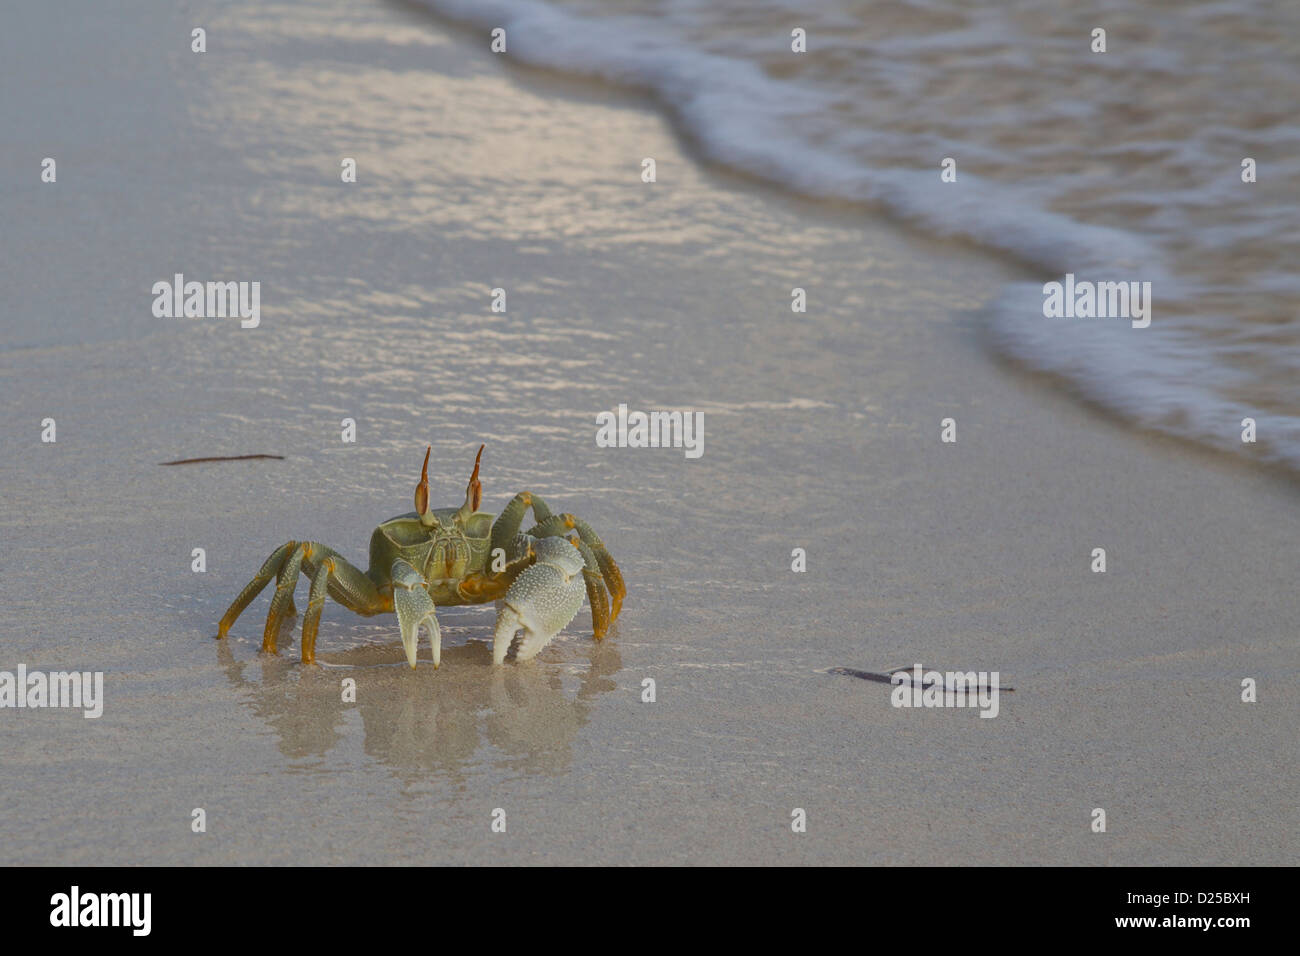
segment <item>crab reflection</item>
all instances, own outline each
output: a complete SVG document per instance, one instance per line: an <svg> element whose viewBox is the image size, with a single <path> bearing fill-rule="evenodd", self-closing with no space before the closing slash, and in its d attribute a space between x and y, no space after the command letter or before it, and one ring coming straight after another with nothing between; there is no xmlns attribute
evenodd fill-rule
<svg viewBox="0 0 1300 956"><path fill-rule="evenodd" d="M425 663L413 671L392 647L366 646L320 656L321 666L303 667L286 655L237 660L229 641L215 642L218 659L233 686L247 694L247 705L277 733L281 753L294 759L327 755L346 737L347 713L358 711L364 734L364 753L397 770L439 770L460 779L474 767L489 762L521 772L558 773L568 769L577 732L586 723L596 697L618 688L613 676L621 669L621 656L611 642L570 643L576 660L560 663L534 661L493 666L489 644L477 641L446 648L438 671ZM344 680L355 680L355 702L344 700ZM570 685L577 676L577 690L565 690L566 676Z"/></svg>

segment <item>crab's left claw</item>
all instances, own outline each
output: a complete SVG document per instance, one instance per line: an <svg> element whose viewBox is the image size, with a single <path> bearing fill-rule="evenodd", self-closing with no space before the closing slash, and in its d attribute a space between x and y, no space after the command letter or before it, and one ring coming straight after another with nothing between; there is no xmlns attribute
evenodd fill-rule
<svg viewBox="0 0 1300 956"><path fill-rule="evenodd" d="M573 620L581 606L584 590L584 556L566 539L558 536L537 540L531 544L537 561L519 574L506 593L499 612L493 642L493 663L501 665L520 628L525 632L516 650L516 661L524 661L533 657Z"/></svg>
<svg viewBox="0 0 1300 956"><path fill-rule="evenodd" d="M440 633L435 613L435 606L426 589L426 583L419 573L406 561L399 559L393 563L391 574L393 589L393 603L398 619L402 643L411 668L415 668L420 625L425 624L429 634L434 668L440 666Z"/></svg>

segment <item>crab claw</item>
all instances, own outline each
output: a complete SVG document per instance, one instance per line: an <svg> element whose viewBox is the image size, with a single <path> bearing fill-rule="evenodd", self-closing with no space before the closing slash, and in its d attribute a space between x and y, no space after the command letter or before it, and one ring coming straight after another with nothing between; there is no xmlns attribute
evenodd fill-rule
<svg viewBox="0 0 1300 956"><path fill-rule="evenodd" d="M425 581L411 565L400 559L393 563L391 577L393 588L393 605L398 619L401 638L408 662L411 668L415 669L420 625L426 625L429 635L433 662L435 669L440 666L440 633L435 613L435 606L426 589Z"/></svg>
<svg viewBox="0 0 1300 956"><path fill-rule="evenodd" d="M531 659L573 620L581 606L584 590L583 557L575 547L562 537L538 539L533 545L537 561L521 573L509 587L498 615L493 642L494 664L502 663L520 628L525 631L515 655L518 662Z"/></svg>

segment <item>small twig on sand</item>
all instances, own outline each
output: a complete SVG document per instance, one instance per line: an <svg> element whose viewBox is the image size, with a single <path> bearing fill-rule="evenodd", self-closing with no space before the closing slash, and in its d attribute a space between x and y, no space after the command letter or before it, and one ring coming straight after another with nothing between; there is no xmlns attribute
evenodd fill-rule
<svg viewBox="0 0 1300 956"><path fill-rule="evenodd" d="M890 684L894 684L893 675L900 672L908 675L907 686L914 686L911 680L912 667L891 668L882 673L865 671L846 667L835 667L827 670L827 674L850 676L865 680ZM975 691L987 689L985 685L979 683L970 686L969 690ZM926 688L939 685L939 681L931 681L927 683L923 679L922 686ZM1000 687L999 690L1006 692L1015 692L1013 687ZM941 689L953 689L949 686L941 686Z"/></svg>
<svg viewBox="0 0 1300 956"><path fill-rule="evenodd" d="M184 459L160 463L158 464L166 466L211 462L262 459L284 460L284 456L263 454L253 454L251 455L203 457Z"/></svg>

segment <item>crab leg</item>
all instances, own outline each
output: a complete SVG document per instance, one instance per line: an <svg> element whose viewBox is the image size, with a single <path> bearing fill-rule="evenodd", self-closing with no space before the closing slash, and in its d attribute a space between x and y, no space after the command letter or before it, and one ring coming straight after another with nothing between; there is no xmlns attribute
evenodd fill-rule
<svg viewBox="0 0 1300 956"><path fill-rule="evenodd" d="M576 530L580 538L591 550L600 569L612 599L610 618L610 623L617 619L626 593L626 588L620 570L600 538L586 522L569 513L563 513L543 520L527 533L533 537L545 538L555 535L564 535L570 530Z"/></svg>
<svg viewBox="0 0 1300 956"><path fill-rule="evenodd" d="M591 548L578 537L567 539L576 547L583 556L584 564L583 575L593 623L593 635L596 640L602 640L607 632L610 621L609 600L597 559Z"/></svg>
<svg viewBox="0 0 1300 956"><path fill-rule="evenodd" d="M535 522L541 522L552 516L548 506L540 497L525 491L514 496L494 522L491 537L491 547L494 551L499 548L508 548L509 544L520 531L523 519L528 509L532 508Z"/></svg>
<svg viewBox="0 0 1300 956"><path fill-rule="evenodd" d="M304 570L310 576L312 585L303 626L302 659L304 663L313 663L315 642L325 595L329 596L356 613L367 616L392 610L391 600L379 590L370 578L332 549L319 543L290 541L274 552L263 565L257 576L247 585L225 613L219 625L219 637L224 638L237 618L274 577L277 583L264 634L263 649L275 653L278 635L284 619L296 613L293 596L299 573Z"/></svg>
<svg viewBox="0 0 1300 956"><path fill-rule="evenodd" d="M266 621L262 649L271 653L277 653L277 638L284 619L289 616L289 608L293 603L293 592L297 583L304 555L304 546L300 545L292 551L281 568L277 580L277 586L271 602Z"/></svg>
<svg viewBox="0 0 1300 956"><path fill-rule="evenodd" d="M393 585L393 605L398 618L401 638L410 667L415 669L420 624L424 624L428 630L435 669L440 666L440 632L435 614L435 606L427 591L427 585L423 577L406 561L399 559L392 564L391 577Z"/></svg>
<svg viewBox="0 0 1300 956"><path fill-rule="evenodd" d="M281 565L277 575L276 586L277 592L283 583L289 568L290 562L286 559ZM294 588L291 583L288 603L285 612L286 617L292 617L297 614L297 609L294 601L293 592Z"/></svg>
<svg viewBox="0 0 1300 956"><path fill-rule="evenodd" d="M521 573L509 587L498 615L493 642L494 664L501 664L521 627L524 632L516 653L516 661L530 660L575 617L582 604L584 559L581 553L564 537L551 537L535 541L536 562Z"/></svg>
<svg viewBox="0 0 1300 956"><path fill-rule="evenodd" d="M303 623L302 646L302 663L314 663L314 650L321 614L326 596L332 596L340 604L356 613L367 616L392 610L391 601L379 591L370 578L332 549L313 542L304 543L304 567L312 576L308 605Z"/></svg>
<svg viewBox="0 0 1300 956"><path fill-rule="evenodd" d="M219 638L225 638L234 622L265 587L273 577L277 576L288 552L298 547L298 541L289 541L271 554L266 560L257 574L250 583L245 586L227 610L219 623Z"/></svg>
<svg viewBox="0 0 1300 956"><path fill-rule="evenodd" d="M310 549L304 560L304 568L311 569L328 560L332 567L327 582L327 593L342 605L357 614L368 616L392 611L391 602L370 577L333 549L315 542L307 542Z"/></svg>
<svg viewBox="0 0 1300 956"><path fill-rule="evenodd" d="M334 561L326 557L318 565L312 578L307 608L303 623L301 654L303 663L314 663L314 649L320 620L327 593L329 579L334 570Z"/></svg>
<svg viewBox="0 0 1300 956"><path fill-rule="evenodd" d="M626 590L620 570L600 538L587 523L568 513L553 516L551 510L545 501L531 492L521 492L514 497L499 515L492 529L491 549L506 548L519 531L524 517L530 506L537 523L527 534L535 539L565 534L575 529L586 548L580 548L587 565L584 575L593 616L593 632L597 640L603 638L610 624L618 617ZM612 599L612 610L607 600L605 588L590 575L598 569Z"/></svg>

